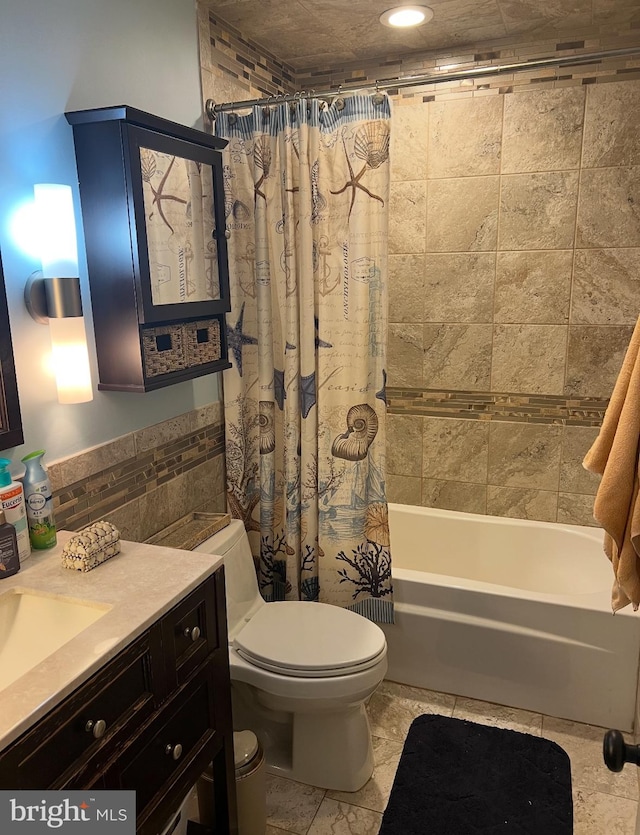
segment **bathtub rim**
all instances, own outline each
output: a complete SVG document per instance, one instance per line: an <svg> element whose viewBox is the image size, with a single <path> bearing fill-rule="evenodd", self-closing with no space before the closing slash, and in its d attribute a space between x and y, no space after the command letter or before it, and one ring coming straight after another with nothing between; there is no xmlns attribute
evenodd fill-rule
<svg viewBox="0 0 640 835"><path fill-rule="evenodd" d="M635 612L630 604L617 612L613 612L611 602L611 592L614 576L611 570L611 586L601 591L570 594L555 594L551 592L542 592L477 580L467 580L458 576L403 568L393 568L393 541L391 541L392 571L392 583L405 582L427 584L454 590L483 592L507 598L527 600L553 605L591 610L626 617L632 616L640 617L640 612ZM604 532L601 528L506 517L501 517L421 506L388 503L389 510L421 516L435 516L439 518L454 518L498 526L512 526L530 528L538 528L542 526L551 530L564 530L601 545ZM405 604L396 598L394 605L400 612ZM601 559L609 561L603 549Z"/></svg>

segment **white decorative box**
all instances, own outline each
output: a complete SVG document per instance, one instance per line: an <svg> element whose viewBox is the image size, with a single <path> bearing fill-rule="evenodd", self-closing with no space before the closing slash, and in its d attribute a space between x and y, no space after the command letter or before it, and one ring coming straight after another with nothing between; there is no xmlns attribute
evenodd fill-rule
<svg viewBox="0 0 640 835"><path fill-rule="evenodd" d="M61 556L63 567L86 572L96 567L120 552L120 533L111 523L104 521L98 521L83 529L71 538L64 547Z"/></svg>

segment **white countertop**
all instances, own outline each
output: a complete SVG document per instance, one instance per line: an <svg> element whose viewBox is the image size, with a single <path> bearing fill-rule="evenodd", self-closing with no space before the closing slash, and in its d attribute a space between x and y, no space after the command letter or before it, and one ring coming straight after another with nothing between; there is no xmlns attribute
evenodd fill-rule
<svg viewBox="0 0 640 835"><path fill-rule="evenodd" d="M34 551L18 573L0 581L0 595L13 589L31 590L110 607L104 615L45 659L0 692L0 751L59 703L222 565L222 557L195 551L187 551L126 541L121 541L121 553L88 572L75 571L62 567L60 557L63 546L73 533L61 530L56 548L43 552Z"/></svg>

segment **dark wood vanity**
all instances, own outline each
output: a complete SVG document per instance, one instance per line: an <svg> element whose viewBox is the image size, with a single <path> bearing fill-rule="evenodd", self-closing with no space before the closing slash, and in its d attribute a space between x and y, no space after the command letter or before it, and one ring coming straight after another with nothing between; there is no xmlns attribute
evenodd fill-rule
<svg viewBox="0 0 640 835"><path fill-rule="evenodd" d="M214 782L215 833L237 833L237 825L224 580L222 566L32 727L0 754L0 786L4 789L130 789L136 791L138 835L157 835L208 764L213 762Z"/></svg>

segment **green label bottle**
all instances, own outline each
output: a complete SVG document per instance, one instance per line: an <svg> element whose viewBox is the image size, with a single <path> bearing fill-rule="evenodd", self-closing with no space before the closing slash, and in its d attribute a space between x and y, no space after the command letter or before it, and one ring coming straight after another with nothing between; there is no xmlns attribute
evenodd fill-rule
<svg viewBox="0 0 640 835"><path fill-rule="evenodd" d="M53 511L53 502L50 482L42 461L45 451L39 450L28 455L21 459L27 468L23 480L30 541L33 548L37 550L41 550L55 547L57 540L56 529Z"/></svg>

